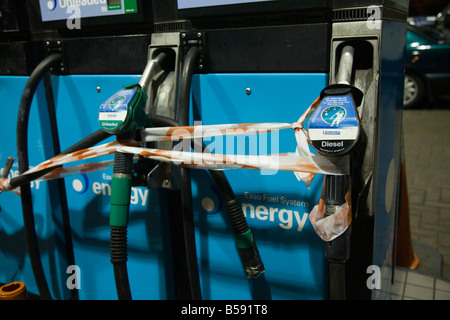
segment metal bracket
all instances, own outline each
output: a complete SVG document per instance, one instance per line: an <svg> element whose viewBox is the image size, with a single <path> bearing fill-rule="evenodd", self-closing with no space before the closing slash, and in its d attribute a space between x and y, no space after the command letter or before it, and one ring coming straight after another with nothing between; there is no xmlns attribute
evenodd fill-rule
<svg viewBox="0 0 450 320"><path fill-rule="evenodd" d="M148 159L140 159L134 166L133 170L134 174L133 179L133 186L142 186L151 189L163 188L164 189L176 189L180 188L178 179L174 179L174 176L178 176L173 172L179 170L176 166L166 163Z"/></svg>
<svg viewBox="0 0 450 320"><path fill-rule="evenodd" d="M197 46L199 50L197 69L196 72L199 73L207 73L207 68L206 43L206 36L205 32L194 31L192 32L184 32L180 33L180 38L181 36L180 42L183 50L183 54L186 54L190 47Z"/></svg>
<svg viewBox="0 0 450 320"><path fill-rule="evenodd" d="M56 40L58 41L46 41L45 43L45 47L46 45L48 55L59 53L63 54L63 44L60 40ZM57 75L64 75L68 74L67 68L67 64L63 55L63 57L58 67L52 67L50 70L51 73Z"/></svg>

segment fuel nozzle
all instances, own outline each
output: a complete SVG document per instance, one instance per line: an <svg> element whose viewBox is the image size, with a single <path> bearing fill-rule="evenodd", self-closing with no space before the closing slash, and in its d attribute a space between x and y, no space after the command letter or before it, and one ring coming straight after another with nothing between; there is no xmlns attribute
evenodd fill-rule
<svg viewBox="0 0 450 320"><path fill-rule="evenodd" d="M151 121L145 111L145 107L147 99L146 90L153 78L157 75L161 73L162 69L161 65L166 58L166 54L161 52L153 59L149 60L138 84L126 85L103 103L99 109L99 123L102 129L111 134L120 135L126 132L139 130L141 128L151 125Z"/></svg>
<svg viewBox="0 0 450 320"><path fill-rule="evenodd" d="M318 107L311 116L308 127L308 133L309 139L314 149L321 154L327 156L342 156L348 154L358 141L360 130L360 123L357 108L362 103L363 93L355 87L350 85L353 71L354 48L350 45L346 45L342 50L335 82L323 89L320 95L321 101ZM330 241L324 241L325 255L329 262L330 286L330 299L346 299L345 263L350 257L351 231L351 220L342 219L342 214L351 215L351 206L347 207L347 211L343 211L344 205L347 201L346 197L350 190L351 179L349 175L326 175L324 187L325 218L329 218L339 235ZM339 221L338 227L334 222Z"/></svg>
<svg viewBox="0 0 450 320"><path fill-rule="evenodd" d="M133 155L116 151L114 161L113 174L111 184L110 215L110 249L111 263L113 264L118 298L122 300L131 300L131 295L127 267L127 231L131 193L133 169ZM146 90L153 78L160 74L162 69L160 64L165 58L165 53L161 53L154 59L149 60L138 84L128 85L118 91L100 106L99 115L99 123L103 130L119 138L135 138L136 131L152 124L145 110L147 97Z"/></svg>
<svg viewBox="0 0 450 320"><path fill-rule="evenodd" d="M321 102L315 111L311 116L308 127L309 140L316 151L327 156L339 156L347 154L353 147L356 143L359 137L360 127L358 113L356 108L362 103L363 93L357 88L350 85L353 63L353 46L345 46L342 51L338 72L336 78L336 84L330 85L323 89L320 95Z"/></svg>
<svg viewBox="0 0 450 320"><path fill-rule="evenodd" d="M312 115L308 127L308 133L312 146L321 154L327 156L342 156L348 154L358 140L360 128L359 118L357 108L362 103L363 93L355 87L350 85L353 65L354 49L351 45L346 45L342 50L335 84L329 85L321 91L321 102ZM350 188L350 175L325 175L325 217L335 214L346 201L346 196ZM329 261L345 262L349 258L350 250L350 240L351 224L345 232L332 241L325 242L325 253Z"/></svg>

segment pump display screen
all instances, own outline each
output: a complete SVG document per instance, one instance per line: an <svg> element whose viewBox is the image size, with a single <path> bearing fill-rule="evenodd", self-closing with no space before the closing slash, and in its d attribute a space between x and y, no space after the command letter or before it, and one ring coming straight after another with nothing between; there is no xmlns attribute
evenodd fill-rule
<svg viewBox="0 0 450 320"><path fill-rule="evenodd" d="M39 0L41 13L42 21L56 21L77 18L99 17L129 14L138 12L137 0Z"/></svg>
<svg viewBox="0 0 450 320"><path fill-rule="evenodd" d="M226 5L237 4L247 3L260 2L275 1L273 0L220 0L212 0L208 1L200 0L178 0L178 9L196 8L210 6Z"/></svg>
<svg viewBox="0 0 450 320"><path fill-rule="evenodd" d="M307 9L319 9L326 8L329 4L329 0L304 0L300 1L296 0L207 0L177 0L179 16L185 18L196 18L220 16L241 16L249 14L269 14L279 12L290 12Z"/></svg>

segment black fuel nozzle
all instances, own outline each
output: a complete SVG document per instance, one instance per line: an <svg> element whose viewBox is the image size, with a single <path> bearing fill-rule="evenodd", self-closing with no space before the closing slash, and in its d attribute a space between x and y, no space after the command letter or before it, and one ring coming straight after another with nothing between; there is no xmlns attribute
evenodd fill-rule
<svg viewBox="0 0 450 320"><path fill-rule="evenodd" d="M362 92L355 87L345 84L332 84L323 89L320 95L321 101L317 108L311 116L308 126L308 136L314 149L321 154L327 156L341 156L347 154L356 144L358 140L360 131L360 123L358 113L356 108L361 104L363 96Z"/></svg>
<svg viewBox="0 0 450 320"><path fill-rule="evenodd" d="M325 156L342 156L348 154L358 141L360 132L360 123L357 108L363 102L363 93L357 88L350 85L352 75L354 48L347 44L342 50L338 70L334 84L330 85L323 89L320 95L321 101L318 107L311 116L308 127L308 135L312 146L319 153ZM346 228L340 235L330 241L324 241L325 255L329 262L330 288L330 298L340 300L346 298L345 262L350 258L351 230L351 221L348 226L340 226ZM325 218L336 214L346 202L346 196L350 189L350 175L325 175ZM351 211L344 214L351 214Z"/></svg>
<svg viewBox="0 0 450 320"><path fill-rule="evenodd" d="M320 96L321 102L311 116L308 126L308 135L313 148L322 155L333 157L347 155L356 144L359 138L360 124L357 108L363 101L363 93L357 88L350 85L352 74L354 48L348 44L342 50L335 84L331 84L322 90ZM346 201L345 197L350 187L350 175L326 175L325 180L325 205L326 209L325 216L333 215ZM331 261L337 261L344 262L349 258L351 225L344 233L333 240L325 243L327 258Z"/></svg>
<svg viewBox="0 0 450 320"><path fill-rule="evenodd" d="M342 50L338 71L336 77L336 83L328 86L322 90L320 95L321 101L317 108L311 116L308 126L308 136L314 149L321 154L327 156L339 156L347 154L353 147L359 138L360 126L357 108L361 103L363 99L363 93L357 88L350 85L352 74L354 48L348 44Z"/></svg>

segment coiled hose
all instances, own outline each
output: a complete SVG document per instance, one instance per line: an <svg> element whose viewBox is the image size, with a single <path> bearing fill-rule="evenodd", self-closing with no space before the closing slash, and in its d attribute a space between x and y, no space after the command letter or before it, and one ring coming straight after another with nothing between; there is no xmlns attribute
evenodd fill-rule
<svg viewBox="0 0 450 320"><path fill-rule="evenodd" d="M24 226L28 251L35 279L41 299L52 299L43 269L41 259L35 227L30 182L40 177L53 170L54 168L42 170L29 175L21 175L29 169L28 154L28 127L30 110L33 98L40 82L47 73L50 68L61 62L62 54L54 54L44 59L34 70L30 76L24 88L19 106L16 133L18 166L20 175L14 178L10 180L10 184L13 189L20 187ZM99 130L67 149L61 154L68 154L94 145L110 136L102 130ZM68 263L74 262L72 242L70 233L71 229L67 211L63 211L63 226L64 230ZM48 101L49 113L53 136L57 131L56 127L51 88L48 81L46 84L46 93ZM55 152L58 153L59 143L54 135L53 139ZM72 298L75 299L79 297L76 292L72 292ZM63 194L61 200L65 199Z"/></svg>
<svg viewBox="0 0 450 320"><path fill-rule="evenodd" d="M62 57L59 53L48 57L38 64L30 76L26 84L22 94L19 106L16 133L19 174L23 173L29 169L28 154L28 124L31 104L35 93L38 86L43 77L48 71L52 67L61 61ZM39 292L42 299L52 299L52 297L43 270L35 227L31 190L30 184L24 184L20 186L21 196L21 200L26 238L31 264Z"/></svg>

